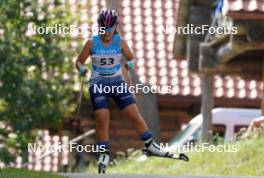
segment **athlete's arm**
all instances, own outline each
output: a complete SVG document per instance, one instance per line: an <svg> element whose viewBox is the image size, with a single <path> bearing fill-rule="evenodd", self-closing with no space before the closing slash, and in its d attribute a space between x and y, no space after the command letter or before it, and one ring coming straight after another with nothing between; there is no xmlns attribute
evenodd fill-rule
<svg viewBox="0 0 264 178"><path fill-rule="evenodd" d="M121 48L122 52L126 59L126 60L130 61L133 60L134 56L132 52L127 44L124 40L121 40ZM132 82L129 74L128 72L130 71L126 70L129 68L122 67L122 71L124 76L125 81L131 86L132 86Z"/></svg>
<svg viewBox="0 0 264 178"><path fill-rule="evenodd" d="M76 61L75 65L78 70L80 70L80 68L83 64L84 66L85 61L86 61L90 54L90 51L92 47L92 40L88 40L85 45L78 57Z"/></svg>

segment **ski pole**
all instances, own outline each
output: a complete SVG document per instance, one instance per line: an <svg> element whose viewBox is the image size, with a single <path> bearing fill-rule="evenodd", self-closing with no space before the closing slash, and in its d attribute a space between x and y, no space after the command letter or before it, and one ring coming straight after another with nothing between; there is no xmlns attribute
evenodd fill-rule
<svg viewBox="0 0 264 178"><path fill-rule="evenodd" d="M79 95L78 102L77 111L76 115L79 116L79 113L82 102L83 89L85 81L85 77L84 75L82 81L81 85L81 89Z"/></svg>
<svg viewBox="0 0 264 178"><path fill-rule="evenodd" d="M76 115L78 118L80 110L82 102L82 98L84 85L85 81L85 76L83 76L81 85L81 89L79 93L78 102ZM76 130L78 125L78 121L74 120L72 124L74 128L74 133L76 134L77 131Z"/></svg>

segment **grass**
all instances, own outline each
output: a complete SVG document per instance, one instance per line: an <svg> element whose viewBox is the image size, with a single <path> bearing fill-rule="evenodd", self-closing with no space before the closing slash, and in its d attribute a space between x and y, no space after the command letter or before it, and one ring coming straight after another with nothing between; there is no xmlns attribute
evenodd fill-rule
<svg viewBox="0 0 264 178"><path fill-rule="evenodd" d="M133 174L157 174L176 175L199 176L208 176L212 175L227 176L264 176L264 139L254 138L255 139L250 139L236 142L228 145L237 145L237 152L211 152L207 151L200 153L197 152L187 153L190 158L190 162L186 162L161 158L149 158L145 161L139 162L134 159L136 158L124 159L124 158L116 160L114 165L110 166L107 170L108 173ZM89 166L87 171L95 173L97 170L95 163L93 166Z"/></svg>
<svg viewBox="0 0 264 178"><path fill-rule="evenodd" d="M24 169L7 168L5 169L0 170L0 178L61 178L63 177L54 174L42 172L37 172Z"/></svg>

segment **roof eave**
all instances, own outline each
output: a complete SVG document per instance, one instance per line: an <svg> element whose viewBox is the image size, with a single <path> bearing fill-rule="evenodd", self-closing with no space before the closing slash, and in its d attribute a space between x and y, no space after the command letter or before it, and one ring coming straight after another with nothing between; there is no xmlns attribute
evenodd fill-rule
<svg viewBox="0 0 264 178"><path fill-rule="evenodd" d="M249 12L237 11L239 12L233 11L229 11L227 14L227 16L231 17L234 20L264 20L264 13L263 13L257 11Z"/></svg>

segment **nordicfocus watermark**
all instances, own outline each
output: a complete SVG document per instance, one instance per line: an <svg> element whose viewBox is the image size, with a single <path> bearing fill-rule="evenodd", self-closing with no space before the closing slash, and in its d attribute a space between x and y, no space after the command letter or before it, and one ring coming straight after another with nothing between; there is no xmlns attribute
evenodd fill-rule
<svg viewBox="0 0 264 178"><path fill-rule="evenodd" d="M105 34L106 30L105 27L99 27L96 25L88 26L90 25L84 24L79 26L77 25L69 25L69 26L62 24L54 24L50 26L38 26L32 23L29 23L27 32L30 34L37 35L35 34L44 35L50 34L55 35L74 35L72 36L81 35L101 34ZM203 25L197 26L193 24L187 24L186 26L162 25L158 27L158 31L159 31L166 34L167 35L171 34L186 35L205 35L209 33L210 35L219 34L217 35L232 34L237 34L238 32L238 27L234 26L218 26L216 27L208 25Z"/></svg>
<svg viewBox="0 0 264 178"><path fill-rule="evenodd" d="M185 145L180 146L170 145L167 143L165 144L161 143L160 146L160 151L167 150L168 150L171 152L207 152L205 151L214 152L226 152L233 153L238 151L238 145L235 144L231 145L213 145L208 143L204 143L198 144L188 143Z"/></svg>
<svg viewBox="0 0 264 178"><path fill-rule="evenodd" d="M70 143L66 145L64 145L60 143L55 144L51 145L43 145L35 143L31 144L30 142L28 145L28 152L60 152L74 152L72 151L81 152L94 152L96 153L101 152L105 152L106 150L105 146L103 145L91 145L93 144L82 145L75 143Z"/></svg>
<svg viewBox="0 0 264 178"><path fill-rule="evenodd" d="M121 83L120 85L116 86L108 86L101 84L94 84L92 89L94 93L118 93L118 94L130 92L131 93L171 93L172 91L172 86L154 86L156 85L150 86L141 84L137 84L134 86L129 86L129 85L125 83Z"/></svg>
<svg viewBox="0 0 264 178"><path fill-rule="evenodd" d="M161 32L166 34L167 35L171 34L186 35L205 35L209 33L211 35L217 34L218 35L219 35L238 34L238 27L234 26L218 26L216 27L208 25L204 25L196 26L193 24L188 24L185 26L178 26L170 25L160 26L160 30Z"/></svg>
<svg viewBox="0 0 264 178"><path fill-rule="evenodd" d="M35 35L37 34L42 35L52 34L53 35L74 35L72 36L84 35L101 34L105 34L106 30L106 28L104 27L93 26L83 25L79 26L75 25L71 25L67 26L63 24L55 24L51 26L38 26L31 23L31 24L28 25L28 33Z"/></svg>

